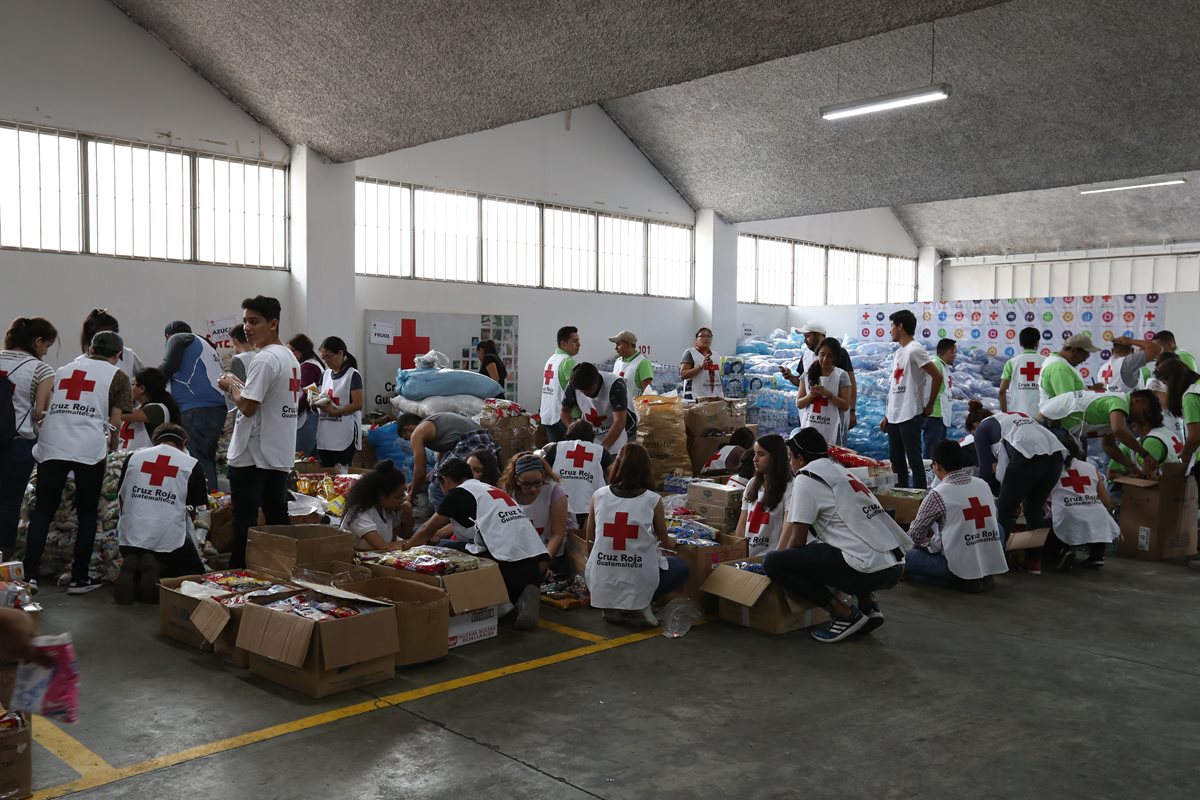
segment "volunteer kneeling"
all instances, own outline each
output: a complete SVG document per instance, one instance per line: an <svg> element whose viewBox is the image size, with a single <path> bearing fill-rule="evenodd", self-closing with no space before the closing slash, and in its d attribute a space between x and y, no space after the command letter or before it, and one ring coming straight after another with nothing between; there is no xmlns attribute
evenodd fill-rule
<svg viewBox="0 0 1200 800"><path fill-rule="evenodd" d="M933 470L939 481L938 485L926 495L908 532L915 545L905 556L905 575L969 591L984 591L992 589L992 576L1006 572L1007 567L996 510L989 484L965 471L964 453L960 443L943 439L935 444L932 450Z"/></svg>
<svg viewBox="0 0 1200 800"><path fill-rule="evenodd" d="M1067 457L1062 474L1050 494L1051 518L1051 530L1045 545L1046 558L1061 570L1069 570L1074 564L1076 556L1075 548L1086 549L1088 556L1083 565L1090 568L1103 567L1107 545L1120 536L1119 526L1108 510L1112 503L1096 467L1086 460Z"/></svg>
<svg viewBox="0 0 1200 800"><path fill-rule="evenodd" d="M533 525L551 557L550 570L557 575L568 575L572 572L565 551L567 530L577 530L576 520L569 513L569 497L558 476L543 458L531 452L522 452L512 458L496 485L517 501Z"/></svg>
<svg viewBox="0 0 1200 800"><path fill-rule="evenodd" d="M758 556L779 548L786 517L790 505L793 483L787 447L783 438L775 433L758 438L752 447L754 474L746 488L742 508L734 535L746 538L750 557Z"/></svg>
<svg viewBox="0 0 1200 800"><path fill-rule="evenodd" d="M412 533L413 511L408 495L404 474L389 460L382 460L376 464L373 470L356 480L346 498L346 508L340 528L353 534L355 550L372 551L404 549L404 540Z"/></svg>
<svg viewBox="0 0 1200 800"><path fill-rule="evenodd" d="M606 473L614 458L599 444L594 441L595 433L593 426L585 420L576 420L566 430L565 438L559 442L552 442L542 449L542 453L560 479L569 499L568 508L580 526L585 525L592 495L606 484Z"/></svg>
<svg viewBox="0 0 1200 800"><path fill-rule="evenodd" d="M194 509L204 507L207 501L207 484L203 469L197 469L198 460L186 452L187 434L181 426L169 423L158 426L152 437L153 445L133 452L122 469L119 490L118 542L123 561L114 590L114 598L118 604L128 605L136 598L144 602L157 602L157 585L160 578L203 573L204 567L197 550L193 520Z"/></svg>
<svg viewBox="0 0 1200 800"><path fill-rule="evenodd" d="M591 595L591 606L603 610L605 620L612 622L634 621L651 626L659 624L651 608L652 601L668 594L687 582L688 565L679 558L660 556L659 547L669 548L672 544L667 535L664 509L660 495L651 490L653 483L649 454L640 444L628 444L621 451L611 470L609 485L598 490L592 497L585 538L594 543L585 571L585 579Z"/></svg>
<svg viewBox="0 0 1200 800"><path fill-rule="evenodd" d="M912 541L882 508L871 491L829 458L825 439L813 428L800 429L787 443L793 465L799 469L795 478L785 534L779 550L768 553L763 563L765 573L781 587L830 611L830 624L810 634L820 642L837 642L860 630L870 631L883 624L884 618L872 592L893 587L899 579L904 552L912 548ZM829 587L856 595L857 606L851 606L834 596ZM815 539L805 544L811 532Z"/></svg>
<svg viewBox="0 0 1200 800"><path fill-rule="evenodd" d="M532 630L539 622L540 583L550 561L546 548L526 514L508 494L473 478L470 466L462 458L450 457L439 463L439 481L444 498L434 514L408 542L409 547L425 544L445 526L450 525L458 539L467 541L466 550L473 554L492 559L498 563L513 609L502 609L502 616L515 609L514 627L519 630Z"/></svg>

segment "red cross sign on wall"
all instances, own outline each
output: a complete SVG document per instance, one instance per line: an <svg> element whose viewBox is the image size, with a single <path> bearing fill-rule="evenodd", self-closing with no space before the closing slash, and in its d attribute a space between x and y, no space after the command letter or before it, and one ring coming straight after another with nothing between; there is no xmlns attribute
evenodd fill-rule
<svg viewBox="0 0 1200 800"><path fill-rule="evenodd" d="M417 337L417 322L413 319L402 319L401 324L401 331L400 335L393 336L393 340L386 350L388 354L401 356L401 367L407 369L415 367L415 359L416 355L422 355L430 350L430 337Z"/></svg>
<svg viewBox="0 0 1200 800"><path fill-rule="evenodd" d="M616 512L613 522L603 524L603 536L612 539L612 550L617 551L626 551L626 540L639 538L639 527L629 522L627 512Z"/></svg>

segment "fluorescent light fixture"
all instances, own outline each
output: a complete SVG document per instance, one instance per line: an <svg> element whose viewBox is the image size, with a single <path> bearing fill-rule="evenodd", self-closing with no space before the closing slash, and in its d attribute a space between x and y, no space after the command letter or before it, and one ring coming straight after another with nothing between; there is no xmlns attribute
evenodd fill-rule
<svg viewBox="0 0 1200 800"><path fill-rule="evenodd" d="M1184 184L1186 180L1181 178L1141 184L1131 184L1084 190L1080 190L1080 194L1083 195L1147 188Z"/></svg>
<svg viewBox="0 0 1200 800"><path fill-rule="evenodd" d="M824 120L833 120L947 99L950 93L950 86L946 84L936 84L930 86L896 92L871 98L821 107L820 114Z"/></svg>

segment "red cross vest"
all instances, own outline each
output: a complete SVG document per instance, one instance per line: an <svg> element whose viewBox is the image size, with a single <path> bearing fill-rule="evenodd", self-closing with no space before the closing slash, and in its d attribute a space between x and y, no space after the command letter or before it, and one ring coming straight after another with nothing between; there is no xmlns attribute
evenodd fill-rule
<svg viewBox="0 0 1200 800"><path fill-rule="evenodd" d="M808 406L801 410L801 428L811 427L820 432L827 442L832 444L837 442L841 425L841 412L826 398L816 397ZM839 392L839 384L844 371L835 367L831 375L820 377L820 384L836 397ZM808 377L807 372L804 377L805 387L808 388Z"/></svg>
<svg viewBox="0 0 1200 800"><path fill-rule="evenodd" d="M750 557L762 555L777 548L782 535L791 497L792 483L790 479L781 500L773 510L766 507L762 493L753 501L743 502L742 509L746 516L746 522L743 534L747 542Z"/></svg>
<svg viewBox="0 0 1200 800"><path fill-rule="evenodd" d="M1084 418L1090 405L1101 398L1119 396L1128 399L1127 395L1120 393L1099 393L1087 390L1079 390L1058 395L1045 401L1040 408L1041 415L1049 420L1065 422L1070 415L1077 414ZM1073 435L1082 435L1092 433L1104 435L1112 433L1111 422L1107 418L1103 424L1091 424L1082 422L1069 429Z"/></svg>
<svg viewBox="0 0 1200 800"><path fill-rule="evenodd" d="M1024 413L1031 417L1036 416L1041 399L1040 380L1040 373L1045 357L1036 353L1020 353L1009 360L1011 378L1007 390L1007 406L1010 411Z"/></svg>
<svg viewBox="0 0 1200 800"><path fill-rule="evenodd" d="M913 547L912 541L899 525L885 512L873 493L842 468L829 458L820 458L808 464L798 472L798 476L815 476L833 490L836 513L850 532L872 550L878 553L890 553L898 548L905 551ZM802 491L801 486L795 485L792 492ZM822 532L817 531L817 536L823 540Z"/></svg>
<svg viewBox="0 0 1200 800"><path fill-rule="evenodd" d="M1161 463L1179 463L1183 448L1184 442L1177 434L1175 429L1164 426L1153 429L1144 438L1155 438L1162 442L1166 453L1165 457Z"/></svg>
<svg viewBox="0 0 1200 800"><path fill-rule="evenodd" d="M317 433L317 448L322 450L337 451L345 450L353 445L358 448L361 432L361 409L349 415L335 416L328 414L325 409L320 409ZM348 368L340 378L335 378L332 370L325 368L320 386L320 393L333 399L332 405L345 406L351 402L351 387L354 376L360 375L356 369Z"/></svg>
<svg viewBox="0 0 1200 800"><path fill-rule="evenodd" d="M136 547L160 553L173 552L190 539L194 542L194 529L186 504L190 476L198 461L185 452L164 444L137 450L130 455L119 491L120 509L118 524L119 545Z"/></svg>
<svg viewBox="0 0 1200 800"><path fill-rule="evenodd" d="M728 460L736 450L743 449L733 445L727 445L721 447L717 452L713 453L701 468L702 474L713 474L724 473L728 471L726 467Z"/></svg>
<svg viewBox="0 0 1200 800"><path fill-rule="evenodd" d="M1050 431L1035 420L1017 413L998 412L993 415L1000 428L1001 440L992 445L992 452L996 459L996 479L1002 481L1006 472L1008 461L1007 452L1002 443L1007 442L1024 457L1031 459L1037 456L1058 453L1066 453L1066 449Z"/></svg>
<svg viewBox="0 0 1200 800"><path fill-rule="evenodd" d="M548 554L535 528L521 507L503 491L474 479L469 479L460 486L473 496L476 502L476 514L473 527L467 529L456 522L451 523L455 533L460 540L467 540L467 550L476 554L486 552L496 561L511 562Z"/></svg>
<svg viewBox="0 0 1200 800"><path fill-rule="evenodd" d="M591 499L594 493L607 484L602 464L604 449L599 443L574 440L564 440L556 444L552 469L560 476L562 485L568 494L568 509L571 514L585 514L589 512Z"/></svg>
<svg viewBox="0 0 1200 800"><path fill-rule="evenodd" d="M642 389L637 383L637 372L645 358L641 353L636 353L631 360L625 361L619 357L615 362L613 372L619 377L625 380L628 385L629 397L633 398L641 395Z"/></svg>
<svg viewBox="0 0 1200 800"><path fill-rule="evenodd" d="M1137 385L1129 385L1124 382L1122 375L1122 362L1129 356L1114 356L1107 361L1099 371L1099 379L1104 385L1106 392L1113 392L1130 393L1138 389Z"/></svg>
<svg viewBox="0 0 1200 800"><path fill-rule="evenodd" d="M556 352L550 356L544 367L542 381L540 415L542 425L547 426L553 425L561 420L563 389L560 379L560 372L561 364L571 356L564 353Z"/></svg>
<svg viewBox="0 0 1200 800"><path fill-rule="evenodd" d="M595 429L596 439L603 441L613 424L614 412L611 405L610 392L613 385L619 378L614 373L600 372L602 384L598 394L595 398L588 397L584 392L576 390L576 399L582 418L590 422ZM612 455L617 455L628 441L628 430L624 430L608 450ZM632 401L626 413L636 421L637 417Z"/></svg>
<svg viewBox="0 0 1200 800"><path fill-rule="evenodd" d="M888 392L886 404L886 417L889 423L901 423L923 414L931 387L931 380L922 367L917 366L917 359L912 356L913 351L924 348L914 339L909 344L898 348L892 359L892 368L887 376L888 384Z"/></svg>
<svg viewBox="0 0 1200 800"><path fill-rule="evenodd" d="M603 609L640 610L650 605L658 585L660 569L665 568L665 560L660 556L653 522L660 495L650 490L635 498L618 498L607 485L598 491L593 498L595 509L595 542L585 568L585 580L591 595L591 606Z"/></svg>
<svg viewBox="0 0 1200 800"><path fill-rule="evenodd" d="M118 435L118 450L136 450L152 446L153 443L145 422L135 421L123 422ZM170 415L166 406L162 404L149 404L162 409L164 421L170 422ZM146 406L138 406L139 409Z"/></svg>
<svg viewBox="0 0 1200 800"><path fill-rule="evenodd" d="M1073 460L1055 484L1050 496L1052 526L1055 534L1062 542L1070 546L1076 546L1093 543L1107 543L1119 537L1119 526L1098 498L1099 471L1087 461Z"/></svg>
<svg viewBox="0 0 1200 800"><path fill-rule="evenodd" d="M108 451L109 390L119 368L106 361L91 358L69 364L56 371L49 409L40 429L39 438L33 450L36 461L62 460L85 464L95 464L105 459Z"/></svg>
<svg viewBox="0 0 1200 800"><path fill-rule="evenodd" d="M703 369L692 378L685 381L685 393L695 399L707 397L722 397L724 393L722 380L719 367L721 360L720 356L710 350L710 358L717 370ZM698 367L704 364L705 356L697 349L693 347L688 349L687 353L691 356L693 366Z"/></svg>
<svg viewBox="0 0 1200 800"><path fill-rule="evenodd" d="M945 521L940 530L941 546L951 572L960 579L972 580L1007 572L1006 558L1000 536L996 509L990 487L980 478L972 478L968 484L942 482L932 490L941 496L946 510Z"/></svg>
<svg viewBox="0 0 1200 800"><path fill-rule="evenodd" d="M557 484L551 481L541 488L533 502L521 505L543 544L548 545L552 534L551 525L551 512L553 503L554 489ZM565 554L566 536L560 543L558 552L549 554L553 557L558 557ZM568 512L566 530L578 529Z"/></svg>

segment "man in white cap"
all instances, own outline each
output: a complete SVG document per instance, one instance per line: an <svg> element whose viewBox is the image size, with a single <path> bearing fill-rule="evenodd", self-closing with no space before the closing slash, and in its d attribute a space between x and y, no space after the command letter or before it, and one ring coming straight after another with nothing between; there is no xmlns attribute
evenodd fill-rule
<svg viewBox="0 0 1200 800"><path fill-rule="evenodd" d="M826 327L821 323L814 321L807 321L804 326L794 331L803 336L807 350L797 366L801 374L794 373L788 367L782 367L781 372L785 378L795 386L799 387L801 375L807 373L816 359L816 354L822 341L828 336ZM837 443L844 446L848 430L856 426L857 387L854 369L849 355L845 349L841 348L836 366L845 371L849 376L851 388L851 400L849 410L843 413Z"/></svg>
<svg viewBox="0 0 1200 800"><path fill-rule="evenodd" d="M1079 333L1068 338L1059 352L1046 357L1041 369L1039 386L1042 403L1051 398L1074 391L1082 391L1087 389L1086 382L1078 370L1078 366L1087 360L1092 353L1099 352L1099 348L1093 344L1089 334Z"/></svg>
<svg viewBox="0 0 1200 800"><path fill-rule="evenodd" d="M609 337L609 341L614 343L617 356L612 372L625 381L631 397L640 396L650 385L653 378L653 363L641 353L637 345L637 335L628 330L623 330L614 336Z"/></svg>

